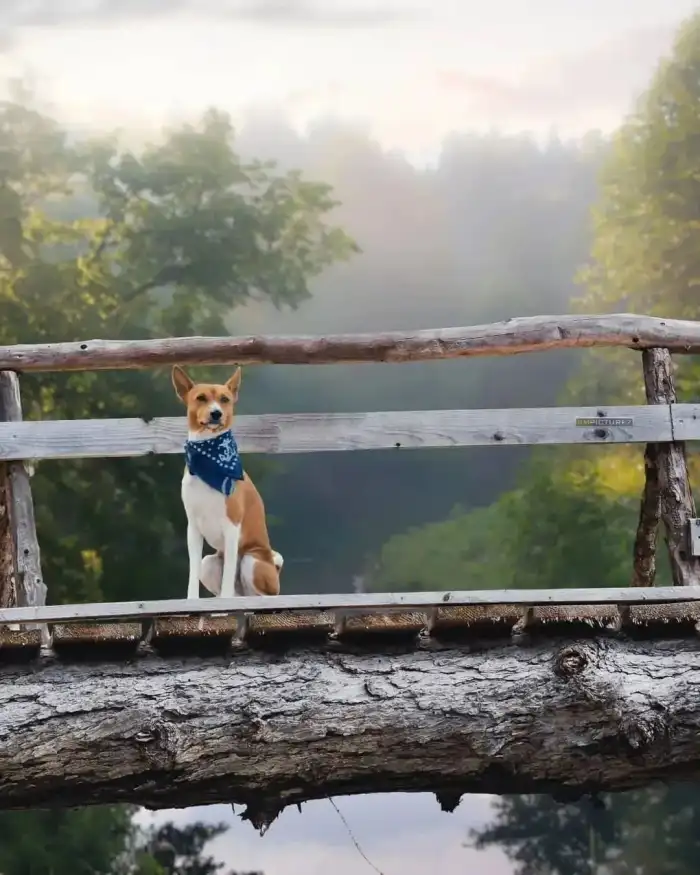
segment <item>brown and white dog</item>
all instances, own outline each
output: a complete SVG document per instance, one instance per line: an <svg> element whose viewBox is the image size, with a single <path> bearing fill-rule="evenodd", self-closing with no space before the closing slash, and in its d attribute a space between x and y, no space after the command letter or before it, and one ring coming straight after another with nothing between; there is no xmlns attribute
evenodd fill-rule
<svg viewBox="0 0 700 875"><path fill-rule="evenodd" d="M199 598L199 581L212 593L228 599L238 591L242 595L278 595L280 588L279 576L283 563L282 555L271 549L262 498L249 476L242 469L235 440L231 431L241 383L240 367L225 384L194 383L181 367L175 366L172 371L172 380L177 394L187 407L188 437L185 446L187 462L182 480L181 495L187 518L187 543L189 559L188 599ZM205 540L217 553L202 558L202 553Z"/></svg>

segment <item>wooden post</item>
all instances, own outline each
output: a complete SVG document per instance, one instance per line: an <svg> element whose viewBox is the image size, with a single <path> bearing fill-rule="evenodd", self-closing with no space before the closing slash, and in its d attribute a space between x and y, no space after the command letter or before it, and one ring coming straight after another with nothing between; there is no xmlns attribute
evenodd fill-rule
<svg viewBox="0 0 700 875"><path fill-rule="evenodd" d="M11 493L8 467L8 463L0 463L0 607L16 607L14 552L14 543L10 518Z"/></svg>
<svg viewBox="0 0 700 875"><path fill-rule="evenodd" d="M650 443L646 445L644 454L645 482L640 508L638 527L634 545L632 586L649 587L654 585L656 570L656 556L657 534L660 517L660 502L658 472L658 445Z"/></svg>
<svg viewBox="0 0 700 875"><path fill-rule="evenodd" d="M46 589L42 576L39 549L36 533L33 503L28 473L25 464L19 460L4 464L0 486L0 568L3 582L3 597L6 593L18 607L46 605ZM2 371L0 375L0 421L17 422L22 421L22 413L18 378L14 372ZM8 577L8 564L12 581L12 595L10 596L6 581Z"/></svg>
<svg viewBox="0 0 700 875"><path fill-rule="evenodd" d="M674 585L700 585L700 559L691 556L688 543L688 521L696 515L687 469L684 444L679 442L647 445L645 453L645 487L640 509L640 518L635 544L633 585L646 586L654 585L656 534L659 518L663 519ZM677 400L673 378L673 365L669 349L653 348L642 352L646 396L648 404L674 404Z"/></svg>
<svg viewBox="0 0 700 875"><path fill-rule="evenodd" d="M657 535L661 512L658 469L658 443L648 443L645 448L644 457L645 483L640 508L639 519L633 554L633 571L632 586L646 587L654 585L656 570L656 557ZM663 405L669 403L662 390L661 384L656 378L657 369L655 363L662 358L664 352L670 356L667 351L659 349L642 350L642 361L647 404Z"/></svg>

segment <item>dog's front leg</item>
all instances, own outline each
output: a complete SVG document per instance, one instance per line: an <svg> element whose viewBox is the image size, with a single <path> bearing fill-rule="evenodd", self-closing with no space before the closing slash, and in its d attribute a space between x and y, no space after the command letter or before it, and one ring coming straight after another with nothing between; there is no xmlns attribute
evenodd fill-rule
<svg viewBox="0 0 700 875"><path fill-rule="evenodd" d="M189 573L187 595L187 599L197 599L199 596L199 586L203 547L203 536L192 522L188 521L187 532L187 544L189 559Z"/></svg>
<svg viewBox="0 0 700 875"><path fill-rule="evenodd" d="M238 563L238 552L241 528L240 525L234 523L227 519L224 528L224 540L225 540L223 569L220 597L225 598L233 598L235 593L235 585Z"/></svg>

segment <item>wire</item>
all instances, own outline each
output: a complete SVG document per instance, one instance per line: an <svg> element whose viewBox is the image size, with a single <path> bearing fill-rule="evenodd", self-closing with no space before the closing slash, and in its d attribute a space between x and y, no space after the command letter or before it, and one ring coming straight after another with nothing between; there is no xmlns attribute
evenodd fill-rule
<svg viewBox="0 0 700 875"><path fill-rule="evenodd" d="M379 875L384 875L380 869L369 859L360 846L353 833L346 819L337 806L334 800L330 797L326 797L338 815L346 829L348 834L359 853L372 869Z"/></svg>

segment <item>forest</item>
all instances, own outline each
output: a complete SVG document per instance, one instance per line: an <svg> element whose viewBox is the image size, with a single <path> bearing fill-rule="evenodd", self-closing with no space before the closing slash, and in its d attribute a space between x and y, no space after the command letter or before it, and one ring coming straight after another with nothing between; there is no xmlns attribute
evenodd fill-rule
<svg viewBox="0 0 700 875"><path fill-rule="evenodd" d="M261 119L239 132L219 109L145 144L107 133L88 139L42 108L37 96L15 83L0 113L0 344L226 333L310 333L477 324L520 315L624 311L700 320L700 147L700 14L680 28L672 55L661 61L645 93L612 137L593 132L579 140L456 133L444 142L438 164L422 169L383 149L363 130L326 121L299 135L281 118ZM372 590L469 588L626 586L631 578L631 552L644 472L639 447L516 449L512 448L326 454L247 459L269 510L273 545L285 555L285 592L349 591L357 582ZM186 580L184 518L179 499L180 458L166 457L41 463L32 477L43 566L51 603L183 596ZM557 404L644 403L640 356L626 351L580 354L565 351L501 359L403 365L246 368L240 413L552 406ZM470 838L479 848L496 843L512 857L517 875L576 875L597 872L690 875L698 858L700 795L694 788L676 785L563 805L546 798L504 797L491 827ZM164 826L156 833L139 828L130 807L0 814L0 871L5 875L73 875L77 859L90 873L228 874L205 850L221 825ZM180 414L166 370L32 375L21 379L26 417L49 419ZM691 358L677 362L678 400L695 400L699 364ZM668 564L660 562L658 583L668 581ZM697 457L690 455L691 476L697 484ZM201 369L213 378L226 369Z"/></svg>

